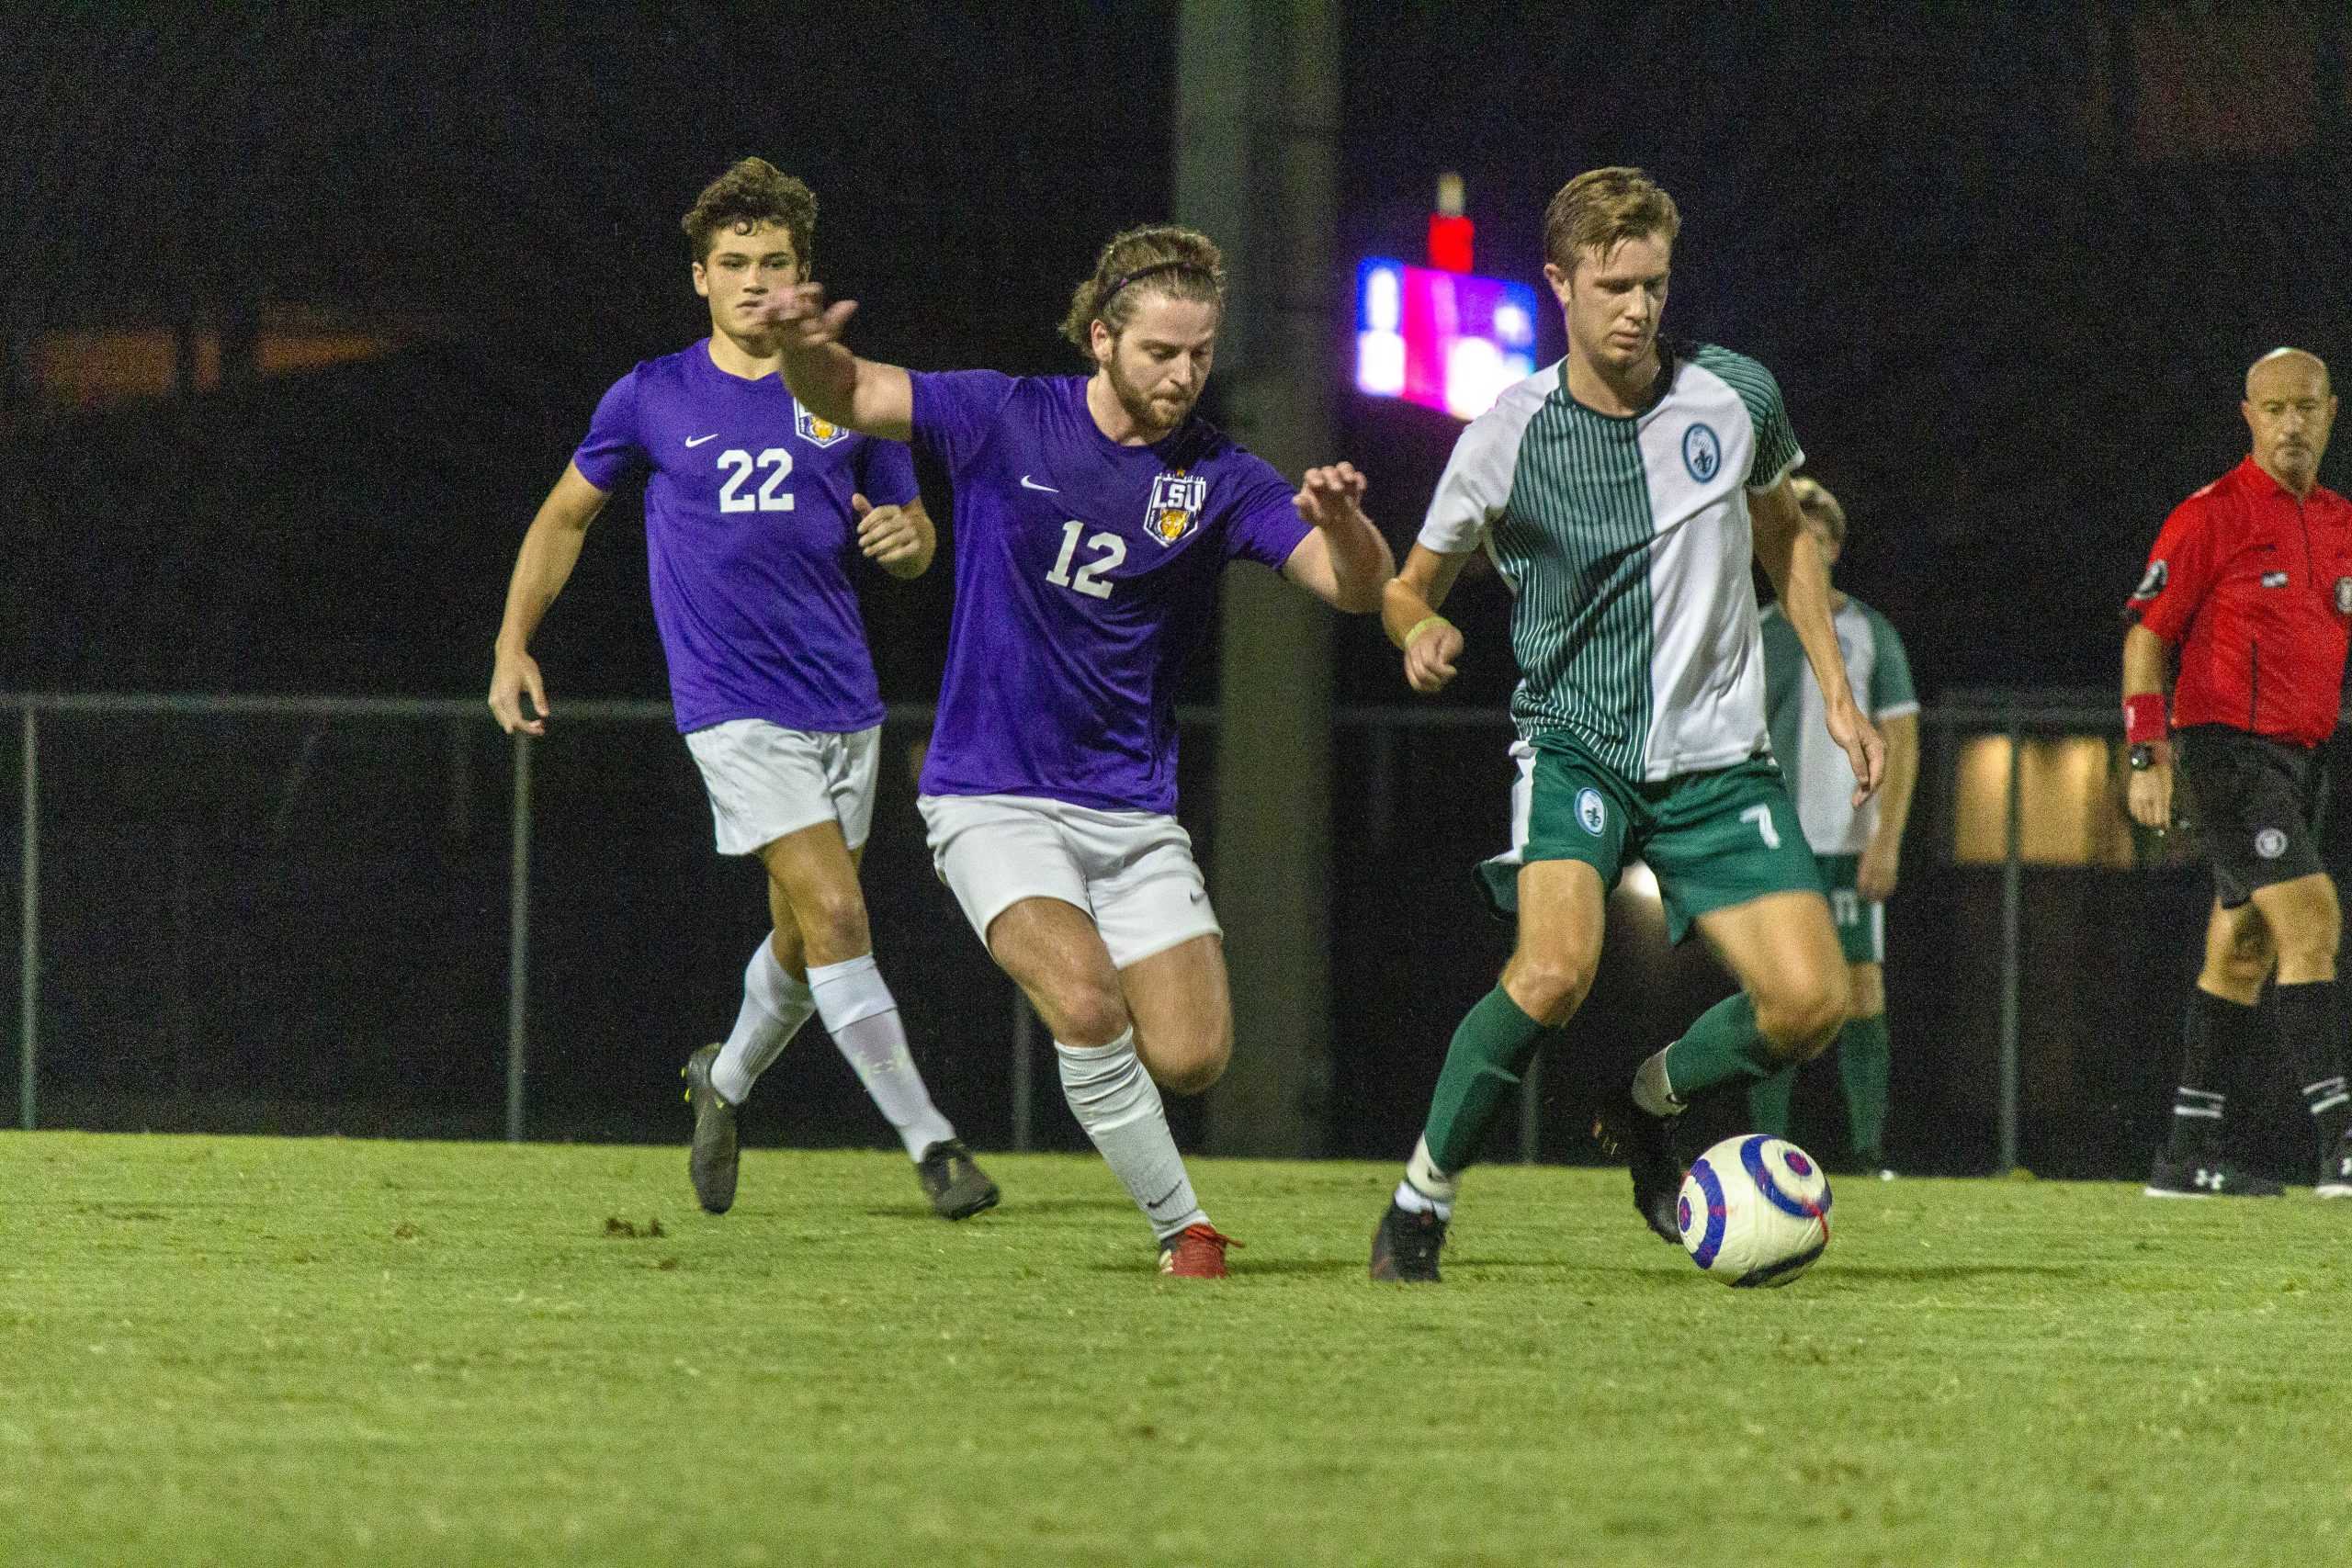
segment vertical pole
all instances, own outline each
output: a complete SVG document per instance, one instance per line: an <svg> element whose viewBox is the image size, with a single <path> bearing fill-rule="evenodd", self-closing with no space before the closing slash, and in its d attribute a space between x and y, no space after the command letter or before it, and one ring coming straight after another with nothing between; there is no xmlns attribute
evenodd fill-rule
<svg viewBox="0 0 2352 1568"><path fill-rule="evenodd" d="M514 778L510 879L510 926L505 1134L508 1142L522 1142L524 1122L526 1007L528 956L529 849L531 824L531 751L529 736L519 732L514 737Z"/></svg>
<svg viewBox="0 0 2352 1568"><path fill-rule="evenodd" d="M1542 1058L1540 1053L1531 1058L1522 1076L1520 1106L1520 1163L1529 1165L1538 1163L1540 1152L1541 1117L1540 1096Z"/></svg>
<svg viewBox="0 0 2352 1568"><path fill-rule="evenodd" d="M2008 768L2001 921L2002 961L1999 1029L1998 1151L1996 1171L2005 1175L2016 1167L2018 1137L2019 1021L2021 975L2022 832L2021 828L2022 734L2015 696L2008 703Z"/></svg>
<svg viewBox="0 0 2352 1568"><path fill-rule="evenodd" d="M1035 1014L1024 993L1015 985L1014 992L1011 1072L1012 1147L1017 1152L1028 1153L1033 1145L1033 1068Z"/></svg>
<svg viewBox="0 0 2352 1568"><path fill-rule="evenodd" d="M19 1050L20 1125L23 1131L34 1131L37 1124L36 1064L37 1060L40 939L39 932L39 838L38 739L36 710L28 705L21 719L21 865Z"/></svg>

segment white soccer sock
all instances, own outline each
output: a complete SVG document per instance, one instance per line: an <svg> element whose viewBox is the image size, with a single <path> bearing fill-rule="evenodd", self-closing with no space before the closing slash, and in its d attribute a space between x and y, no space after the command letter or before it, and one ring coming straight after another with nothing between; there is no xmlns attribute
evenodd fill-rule
<svg viewBox="0 0 2352 1568"><path fill-rule="evenodd" d="M956 1137L952 1125L935 1108L909 1050L898 1007L870 953L842 963L808 968L808 986L824 1025L874 1101L899 1134L910 1158L918 1158L931 1145Z"/></svg>
<svg viewBox="0 0 2352 1568"><path fill-rule="evenodd" d="M1438 1169L1430 1157L1425 1134L1418 1142L1404 1179L1400 1181L1393 1198L1397 1206L1413 1213L1434 1213L1442 1221L1450 1221L1452 1209L1458 1195L1459 1178Z"/></svg>
<svg viewBox="0 0 2352 1568"><path fill-rule="evenodd" d="M712 1085L729 1104L741 1104L748 1096L755 1080L776 1060L817 1007L807 985L790 976L775 958L771 942L763 938L744 969L744 997L734 1027L711 1068Z"/></svg>
<svg viewBox="0 0 2352 1568"><path fill-rule="evenodd" d="M1111 1043L1098 1047L1076 1047L1055 1042L1064 1095L1078 1122L1164 1242L1193 1224L1206 1223L1167 1123L1160 1094L1136 1055L1132 1026Z"/></svg>
<svg viewBox="0 0 2352 1568"><path fill-rule="evenodd" d="M1662 1049L1640 1064L1633 1081L1630 1096L1640 1109L1652 1116L1669 1117L1680 1114L1687 1105L1673 1090L1667 1065L1668 1050Z"/></svg>

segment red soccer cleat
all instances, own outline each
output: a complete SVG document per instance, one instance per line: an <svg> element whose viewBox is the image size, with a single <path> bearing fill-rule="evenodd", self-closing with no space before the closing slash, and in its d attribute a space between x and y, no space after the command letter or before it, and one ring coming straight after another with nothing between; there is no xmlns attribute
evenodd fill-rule
<svg viewBox="0 0 2352 1568"><path fill-rule="evenodd" d="M1222 1235L1205 1223L1190 1225L1171 1240L1163 1244L1159 1269L1163 1275L1189 1278L1218 1279L1227 1278L1226 1248L1243 1245Z"/></svg>

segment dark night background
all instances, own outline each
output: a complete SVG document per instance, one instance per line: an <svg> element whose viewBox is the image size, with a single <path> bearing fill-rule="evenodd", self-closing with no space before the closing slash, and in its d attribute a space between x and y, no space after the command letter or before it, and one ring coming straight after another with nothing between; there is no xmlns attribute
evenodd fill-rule
<svg viewBox="0 0 2352 1568"><path fill-rule="evenodd" d="M225 23L164 9L15 12L1 65L0 690L481 695L514 546L613 378L706 332L676 218L728 161L755 152L806 178L821 198L817 272L863 306L852 339L863 354L925 367L1076 368L1053 327L1104 237L1170 211L1177 14L1172 6L1038 3L1013 6L684 6L537 20ZM1537 280L1542 205L1570 174L1608 162L1647 166L1683 206L1668 331L1750 352L1778 372L1811 463L1855 521L1838 581L1895 621L1928 698L1971 687L2113 690L2120 602L2169 506L2245 454L2237 389L2245 364L2280 342L2352 364L2346 13L2324 5L2089 6L1347 5L1342 10L1340 258L1418 254L1436 174L1464 175L1484 273ZM43 1123L490 1134L502 1088L508 750L481 721L43 719ZM673 735L654 727L561 722L567 696L663 697L636 500L620 494L536 644L558 712L537 767L532 1132L548 1136L676 1138L675 1063L725 1029L763 913L754 874L710 855L701 787ZM1408 1150L1448 1032L1507 950L1462 874L1503 829L1502 727L1402 738L1386 833L1363 813L1363 735L1339 739L1331 1153L1396 1157ZM2205 883L2178 864L2138 874L2038 869L2029 886L2023 1162L2045 1172L2127 1173L2159 1133ZM1959 1171L1990 1164L1996 869L1950 865L1932 750L1890 924L1897 1161ZM981 1145L1002 1146L1010 992L931 876L902 770L888 777L868 866L877 942L938 1100ZM1589 1086L1654 1046L1722 985L1697 954L1643 970L1612 932L1612 965L1546 1087L1546 1155L1582 1158ZM180 393L85 405L43 390L62 333L218 334L221 371ZM1402 555L1458 425L1342 393L1339 450L1371 474L1369 506ZM747 1113L753 1141L876 1142L882 1126L812 1027ZM933 696L952 592L944 564L917 584L875 583L865 604L888 697ZM1501 592L1480 579L1458 601L1477 657L1445 702L1498 708L1509 691ZM393 351L304 373L254 374L238 346L294 327L373 334ZM1341 628L1336 699L1385 705L1408 696L1374 626ZM2256 1155L2301 1163L2285 1092L2256 1074ZM1213 735L1189 738L1184 818L1207 848ZM11 953L17 906L14 805L0 848ZM1345 387L1345 283L1334 277L1331 378ZM1041 1139L1078 1147L1067 1112L1040 1095Z"/></svg>

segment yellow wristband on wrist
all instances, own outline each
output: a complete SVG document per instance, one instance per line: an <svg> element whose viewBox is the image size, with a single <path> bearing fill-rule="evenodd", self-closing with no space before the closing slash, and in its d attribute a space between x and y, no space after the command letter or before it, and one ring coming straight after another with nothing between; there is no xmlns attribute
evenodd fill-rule
<svg viewBox="0 0 2352 1568"><path fill-rule="evenodd" d="M1453 623L1442 615L1432 614L1417 622L1407 631L1398 646L1401 651L1408 651L1413 643L1425 630L1436 626L1452 626Z"/></svg>

